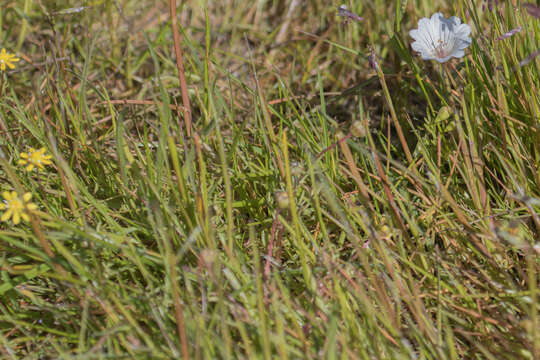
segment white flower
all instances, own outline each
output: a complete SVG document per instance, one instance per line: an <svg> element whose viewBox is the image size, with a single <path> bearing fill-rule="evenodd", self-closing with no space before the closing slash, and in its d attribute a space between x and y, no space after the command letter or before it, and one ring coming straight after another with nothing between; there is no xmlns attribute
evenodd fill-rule
<svg viewBox="0 0 540 360"><path fill-rule="evenodd" d="M411 45L413 50L419 52L424 60L435 60L441 63L448 61L452 57L460 58L464 56L464 49L468 47L471 43L471 38L469 37L471 30L470 26L466 24L462 24L460 19L455 16L447 19L440 13L436 13L432 15L431 19L423 18L418 21L418 29L411 30L408 34L415 40Z"/></svg>

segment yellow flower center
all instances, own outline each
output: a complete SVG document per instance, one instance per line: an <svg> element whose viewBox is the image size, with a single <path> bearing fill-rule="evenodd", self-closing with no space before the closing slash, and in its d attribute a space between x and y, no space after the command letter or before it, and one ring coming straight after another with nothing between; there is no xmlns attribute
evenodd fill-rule
<svg viewBox="0 0 540 360"><path fill-rule="evenodd" d="M8 200L4 200L5 204L6 204L6 208L12 209L15 212L21 212L25 209L24 204L19 198L15 198L15 199Z"/></svg>
<svg viewBox="0 0 540 360"><path fill-rule="evenodd" d="M29 161L37 165L38 163L39 165L42 161L42 157L44 156L37 151L33 152L31 152L29 157Z"/></svg>

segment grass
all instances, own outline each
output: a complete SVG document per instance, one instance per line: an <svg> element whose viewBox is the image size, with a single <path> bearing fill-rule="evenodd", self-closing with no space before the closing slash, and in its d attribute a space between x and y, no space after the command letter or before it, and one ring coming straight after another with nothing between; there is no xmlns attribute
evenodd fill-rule
<svg viewBox="0 0 540 360"><path fill-rule="evenodd" d="M4 0L0 12L0 46L22 58L15 69L0 74L0 191L30 192L39 208L28 222L0 224L0 355L5 359L212 358L278 359L540 359L539 289L540 183L540 74L539 68L540 22L519 4L458 0L451 6L439 1L346 1L348 7L365 19L344 25L335 4L324 1L178 1L178 43L186 79L178 69L168 3L147 0L49 1ZM408 31L416 27L418 19L437 11L458 16L473 27L473 42L464 59L443 64L423 61L410 50ZM16 163L29 146L48 149L54 163L43 170L28 172ZM186 98L191 106L192 127L186 127ZM498 41L502 34L521 26L521 32ZM375 69L369 66L369 56L380 65Z"/></svg>

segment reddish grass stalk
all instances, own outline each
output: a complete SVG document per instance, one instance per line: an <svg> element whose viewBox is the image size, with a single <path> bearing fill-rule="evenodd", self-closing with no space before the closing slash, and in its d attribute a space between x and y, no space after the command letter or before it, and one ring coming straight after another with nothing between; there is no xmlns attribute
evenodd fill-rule
<svg viewBox="0 0 540 360"><path fill-rule="evenodd" d="M274 242L276 233L276 231L279 221L279 207L276 212L271 231L270 239L268 249L267 257L265 266L264 271L264 275L267 279L269 277L271 269L271 260L273 253Z"/></svg>
<svg viewBox="0 0 540 360"><path fill-rule="evenodd" d="M182 359L189 360L189 353L187 339L186 335L185 330L183 311L183 306L181 302L180 295L179 287L176 282L177 280L176 261L171 261L170 265L171 281L173 282L172 284L174 305L177 328L181 344ZM171 256L171 260L173 260L174 256Z"/></svg>
<svg viewBox="0 0 540 360"><path fill-rule="evenodd" d="M191 109L187 86L185 76L183 58L182 51L180 45L180 35L178 29L177 21L176 0L169 0L170 9L171 25L173 34L174 44L178 74L181 90L183 106L184 106L183 112L185 120L186 126L186 131L188 138L191 137L191 130L192 124L191 113Z"/></svg>
<svg viewBox="0 0 540 360"><path fill-rule="evenodd" d="M173 34L174 44L178 74L181 89L183 106L184 106L183 112L186 124L186 131L188 138L191 136L191 108L188 93L184 70L182 51L180 47L180 36L177 23L176 0L169 0L170 9L171 25ZM188 345L186 336L183 312L183 307L180 298L178 286L175 282L173 285L173 290L175 313L178 333L181 344L182 358L187 360L189 357ZM171 275L176 275L176 262L172 262ZM176 276L172 276L172 281L176 282Z"/></svg>
<svg viewBox="0 0 540 360"><path fill-rule="evenodd" d="M115 100L104 101L99 104L107 104L109 103L114 105L118 104L123 105L163 105L161 102L153 100L147 100L125 99ZM170 109L175 110L179 110L186 111L185 107L179 105L169 104Z"/></svg>

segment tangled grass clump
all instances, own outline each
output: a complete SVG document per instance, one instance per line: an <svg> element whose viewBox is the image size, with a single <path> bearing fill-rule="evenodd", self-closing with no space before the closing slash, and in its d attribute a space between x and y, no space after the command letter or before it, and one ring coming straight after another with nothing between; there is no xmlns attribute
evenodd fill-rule
<svg viewBox="0 0 540 360"><path fill-rule="evenodd" d="M345 7L323 1L276 1L158 2L127 0L90 2L5 0L0 11L0 43L22 60L0 74L0 190L4 195L0 227L0 350L1 358L210 358L490 359L540 359L538 283L540 218L540 120L539 23L532 6L501 2L484 5L469 0L425 2L348 1ZM420 19L439 11L470 26L456 48L427 43L411 46L409 33ZM414 50L436 51L436 61L423 61ZM435 30L443 44L451 34L441 27Z"/></svg>

